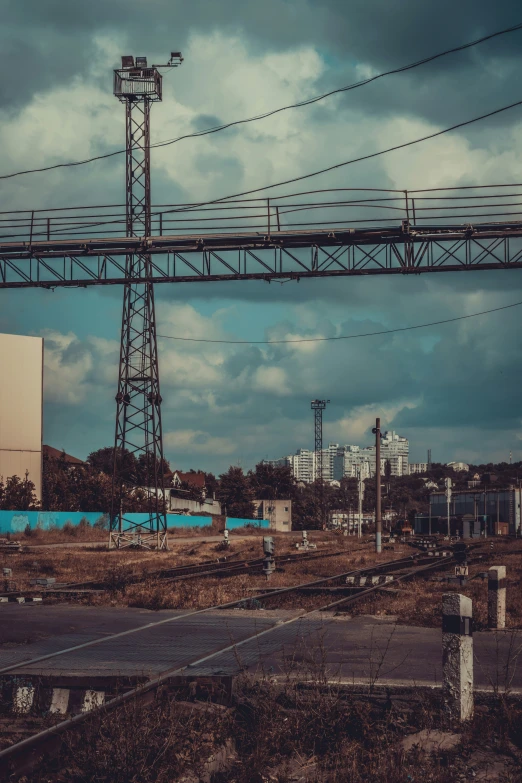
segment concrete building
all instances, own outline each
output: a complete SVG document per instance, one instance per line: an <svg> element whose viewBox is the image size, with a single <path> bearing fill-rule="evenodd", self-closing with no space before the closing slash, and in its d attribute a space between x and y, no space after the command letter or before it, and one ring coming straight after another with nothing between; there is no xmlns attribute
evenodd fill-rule
<svg viewBox="0 0 522 783"><path fill-rule="evenodd" d="M348 529L349 533L355 533L358 529L359 516L357 511L353 509L349 511L343 510L335 510L330 512L330 527L333 529ZM361 519L363 533L366 526L375 524L375 512L362 512ZM382 513L382 520L389 524L395 519L395 513L389 510Z"/></svg>
<svg viewBox="0 0 522 783"><path fill-rule="evenodd" d="M359 446L347 445L339 449L334 461L334 478L340 480L345 477L352 478L357 478L360 470L363 478L369 478L374 474L375 456L373 451L373 470L372 467L372 455L371 448L360 448Z"/></svg>
<svg viewBox="0 0 522 783"><path fill-rule="evenodd" d="M469 471L469 465L466 463L459 461L449 462L446 466L451 468L456 472L465 472Z"/></svg>
<svg viewBox="0 0 522 783"><path fill-rule="evenodd" d="M408 468L409 475L424 473L428 470L428 463L409 463L409 470Z"/></svg>
<svg viewBox="0 0 522 783"><path fill-rule="evenodd" d="M364 479L375 475L375 446L361 447L353 445L341 445L337 443L331 443L322 450L322 470L324 482L340 481L344 477L356 478L360 470ZM408 475L409 441L393 431L386 431L381 441L381 473L385 471L386 461L390 462L391 474L395 476ZM264 461L276 467L288 465L297 481L308 483L313 482L317 476L318 464L316 451L305 449L298 449L295 454L276 460Z"/></svg>
<svg viewBox="0 0 522 783"><path fill-rule="evenodd" d="M307 449L299 449L295 455L291 455L286 458L288 462L287 463L291 468L293 474L297 481L301 481L307 483L313 482L315 475L315 452Z"/></svg>
<svg viewBox="0 0 522 783"><path fill-rule="evenodd" d="M398 435L393 431L386 431L381 441L381 458L390 462L391 468L391 475L396 476L408 475L409 449L409 441L404 437ZM374 466L375 464L375 456L374 458Z"/></svg>
<svg viewBox="0 0 522 783"><path fill-rule="evenodd" d="M170 512L180 514L184 512L189 512L195 514L202 514L221 515L222 510L221 505L217 500L207 497L201 502L195 500L191 500L185 497L179 496L179 493L174 490L169 490L169 504L168 508Z"/></svg>
<svg viewBox="0 0 522 783"><path fill-rule="evenodd" d="M289 532L292 528L292 500L253 500L256 511L256 518L260 520L266 519L269 520L270 528L279 532Z"/></svg>
<svg viewBox="0 0 522 783"><path fill-rule="evenodd" d="M375 475L375 446L361 447L349 445L338 448L336 463L335 478L350 477L356 477L359 467L363 472L363 477L370 477ZM409 441L404 437L398 435L393 431L385 431L381 441L381 470L383 474L388 460L391 467L391 475L396 476L408 475ZM339 474L342 469L342 475Z"/></svg>
<svg viewBox="0 0 522 783"><path fill-rule="evenodd" d="M185 472L174 470L172 476L172 486L175 488L180 489L184 484L195 490L200 492L205 499L207 494L205 472Z"/></svg>
<svg viewBox="0 0 522 783"><path fill-rule="evenodd" d="M43 384L43 338L6 334L0 334L0 475L5 479L14 475L24 478L27 472L29 479L34 483L36 498L41 499L42 474Z"/></svg>

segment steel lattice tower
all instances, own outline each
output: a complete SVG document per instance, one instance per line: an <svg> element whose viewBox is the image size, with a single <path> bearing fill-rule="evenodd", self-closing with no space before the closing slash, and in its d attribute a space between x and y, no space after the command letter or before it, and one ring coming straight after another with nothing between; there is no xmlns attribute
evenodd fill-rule
<svg viewBox="0 0 522 783"><path fill-rule="evenodd" d="M315 473L314 477L316 484L320 508L321 520L323 528L325 527L324 490L323 489L324 484L323 469L323 449L322 426L322 417L323 411L331 400L320 400L316 399L311 401L311 408L314 412L315 451Z"/></svg>
<svg viewBox="0 0 522 783"><path fill-rule="evenodd" d="M150 255L138 253L126 255L126 276L137 281L125 285L124 289L117 404L109 547L135 545L165 549L168 545L165 500L160 388L153 283L138 281L152 277ZM114 93L125 106L126 114L126 236L131 237L151 237L150 126L151 103L162 100L162 77L158 66L148 67L145 58L122 57L122 68L114 72ZM145 491L146 519L138 523L132 520L126 512L125 503L126 494L138 484ZM140 473L139 481L129 470L129 453L139 461ZM182 60L180 53L172 53L169 66L179 65Z"/></svg>

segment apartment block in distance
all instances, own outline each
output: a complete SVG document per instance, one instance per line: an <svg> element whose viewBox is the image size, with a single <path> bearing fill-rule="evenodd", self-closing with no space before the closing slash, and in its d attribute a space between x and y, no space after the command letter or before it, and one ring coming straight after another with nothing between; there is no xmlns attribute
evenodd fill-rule
<svg viewBox="0 0 522 783"><path fill-rule="evenodd" d="M29 479L34 483L36 498L41 499L42 474L43 382L43 338L6 334L0 334L0 475L5 481L8 477L16 475L23 479L27 472Z"/></svg>

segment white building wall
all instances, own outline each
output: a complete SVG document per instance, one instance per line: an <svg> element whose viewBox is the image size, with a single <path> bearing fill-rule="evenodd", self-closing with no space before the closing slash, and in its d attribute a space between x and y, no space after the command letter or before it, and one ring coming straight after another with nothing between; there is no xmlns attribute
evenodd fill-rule
<svg viewBox="0 0 522 783"><path fill-rule="evenodd" d="M268 519L270 523L270 528L279 532L289 532L292 528L292 500L253 500L256 509L257 519Z"/></svg>
<svg viewBox="0 0 522 783"><path fill-rule="evenodd" d="M411 475L419 473L425 473L428 469L428 463L409 463L409 474Z"/></svg>
<svg viewBox="0 0 522 783"><path fill-rule="evenodd" d="M43 388L43 338L4 334L0 334L0 475L5 479L15 474L24 479L27 470L30 479L35 485L36 498L41 499L42 466Z"/></svg>
<svg viewBox="0 0 522 783"><path fill-rule="evenodd" d="M340 480L344 477L357 477L360 469L364 479L375 475L375 446L362 447L351 445L340 446L336 443L331 443L322 450L323 476L324 481ZM393 431L386 431L381 442L381 471L384 472L386 461L390 461L392 475L401 476L409 474L409 441ZM317 464L316 454L313 450L300 449L295 454L285 458L287 463L291 466L293 474L298 481L311 482L316 478Z"/></svg>

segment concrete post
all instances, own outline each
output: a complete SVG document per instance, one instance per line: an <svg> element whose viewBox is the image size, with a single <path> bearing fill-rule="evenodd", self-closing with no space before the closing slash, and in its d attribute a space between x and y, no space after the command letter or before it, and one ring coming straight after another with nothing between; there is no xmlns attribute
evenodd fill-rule
<svg viewBox="0 0 522 783"><path fill-rule="evenodd" d="M91 690L86 690L82 704L81 711L82 713L91 711L91 710L102 706L105 702L105 692L101 691Z"/></svg>
<svg viewBox="0 0 522 783"><path fill-rule="evenodd" d="M505 628L506 611L506 566L494 566L489 569L488 574L488 628L493 629L501 629Z"/></svg>
<svg viewBox="0 0 522 783"><path fill-rule="evenodd" d="M445 705L451 716L460 721L469 720L473 714L473 649L472 626L472 600L465 596L457 593L443 594L442 604L443 614L442 640L443 666L443 696Z"/></svg>
<svg viewBox="0 0 522 783"><path fill-rule="evenodd" d="M52 693L52 698L50 708L50 713L66 714L68 710L69 698L70 689L58 688L53 688Z"/></svg>

